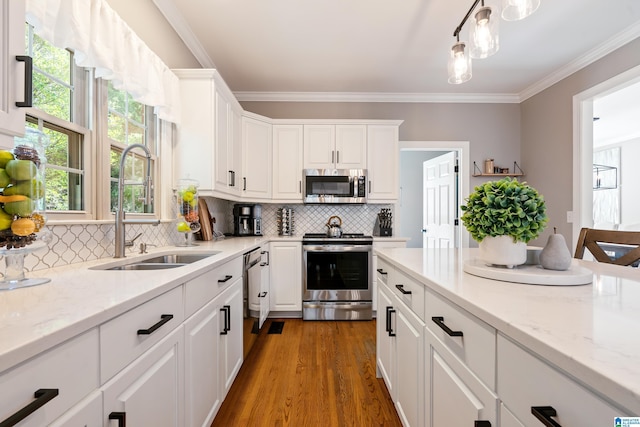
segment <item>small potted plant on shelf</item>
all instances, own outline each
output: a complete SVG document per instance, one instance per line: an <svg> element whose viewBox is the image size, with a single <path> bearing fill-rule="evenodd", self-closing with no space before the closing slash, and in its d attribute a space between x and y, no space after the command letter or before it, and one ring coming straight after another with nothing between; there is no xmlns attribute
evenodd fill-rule
<svg viewBox="0 0 640 427"><path fill-rule="evenodd" d="M524 264L527 258L527 243L538 236L544 229L548 220L546 213L546 207L543 197L533 188L525 182L519 182L515 179L507 177L498 181L489 181L476 187L466 200L467 204L460 207L463 212L461 219L473 239L479 242L480 250L479 258L489 264L505 266L512 268L517 265Z"/></svg>

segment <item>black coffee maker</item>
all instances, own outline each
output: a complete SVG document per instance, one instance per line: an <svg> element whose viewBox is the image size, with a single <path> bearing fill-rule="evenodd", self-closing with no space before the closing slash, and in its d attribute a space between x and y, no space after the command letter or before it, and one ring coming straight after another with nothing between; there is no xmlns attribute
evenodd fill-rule
<svg viewBox="0 0 640 427"><path fill-rule="evenodd" d="M255 204L234 204L233 212L234 216L234 236L255 236L253 235L262 236L261 225L261 205Z"/></svg>

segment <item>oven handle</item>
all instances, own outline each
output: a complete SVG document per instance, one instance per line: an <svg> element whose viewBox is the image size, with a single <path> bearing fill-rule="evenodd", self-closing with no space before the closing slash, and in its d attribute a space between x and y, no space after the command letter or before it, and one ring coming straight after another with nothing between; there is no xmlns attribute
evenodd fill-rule
<svg viewBox="0 0 640 427"><path fill-rule="evenodd" d="M303 245L303 251L308 252L372 252L372 245Z"/></svg>

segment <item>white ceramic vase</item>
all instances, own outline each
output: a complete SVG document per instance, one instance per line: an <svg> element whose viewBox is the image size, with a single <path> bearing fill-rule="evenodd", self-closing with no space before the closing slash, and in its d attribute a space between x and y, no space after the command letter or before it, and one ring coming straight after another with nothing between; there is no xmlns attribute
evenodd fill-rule
<svg viewBox="0 0 640 427"><path fill-rule="evenodd" d="M513 238L509 236L497 236L495 237L485 237L479 244L480 253L479 258L486 263L494 265L503 266L510 268L523 264L527 261L527 245L523 242L518 242L514 243Z"/></svg>

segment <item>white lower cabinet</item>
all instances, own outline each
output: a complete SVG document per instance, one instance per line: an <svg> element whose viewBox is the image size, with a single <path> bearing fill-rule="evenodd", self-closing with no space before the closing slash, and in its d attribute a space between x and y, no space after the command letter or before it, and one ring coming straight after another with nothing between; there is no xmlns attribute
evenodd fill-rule
<svg viewBox="0 0 640 427"><path fill-rule="evenodd" d="M497 426L497 396L483 384L481 380L450 351L444 343L427 328L426 332L425 349L426 379L425 383L426 419L425 426L436 427L448 425L455 426Z"/></svg>
<svg viewBox="0 0 640 427"><path fill-rule="evenodd" d="M102 419L103 409L103 399L101 391L94 391L62 416L52 423L47 426L50 427L65 427L72 426L95 427L99 427L103 425Z"/></svg>
<svg viewBox="0 0 640 427"><path fill-rule="evenodd" d="M302 245L300 241L272 241L270 244L270 290L271 294L270 303L270 312L281 312L277 315L282 315L283 312L295 312L300 313L302 309Z"/></svg>
<svg viewBox="0 0 640 427"><path fill-rule="evenodd" d="M528 427L538 427L544 425L577 426L612 426L614 417L637 416L637 414L628 414L612 405L564 374L502 335L498 335L497 355L498 359L498 390L504 406L501 411L505 418L510 420L506 426L521 425Z"/></svg>
<svg viewBox="0 0 640 427"><path fill-rule="evenodd" d="M137 359L118 374L103 387L104 408L103 413L103 425L108 426L116 425L121 426L171 426L180 427L184 426L184 414L183 407L184 403L183 372L184 368L183 351L183 325L175 329L141 357Z"/></svg>
<svg viewBox="0 0 640 427"><path fill-rule="evenodd" d="M219 357L223 400L226 395L239 371L243 361L243 305L242 282L240 279L216 299L220 301L221 318L220 321L221 325L220 332L220 350Z"/></svg>

